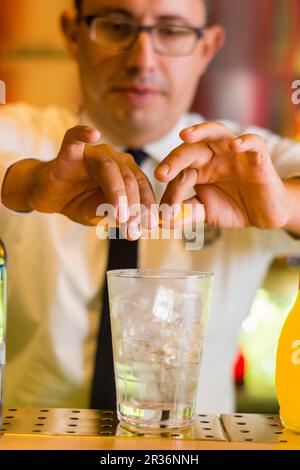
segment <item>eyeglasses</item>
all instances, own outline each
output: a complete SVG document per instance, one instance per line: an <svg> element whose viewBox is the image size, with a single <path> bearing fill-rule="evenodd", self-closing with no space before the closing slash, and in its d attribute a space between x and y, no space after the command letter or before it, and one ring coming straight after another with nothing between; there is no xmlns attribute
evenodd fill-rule
<svg viewBox="0 0 300 470"><path fill-rule="evenodd" d="M146 32L151 35L155 52L162 55L177 57L189 55L193 53L199 40L203 38L205 27L197 28L163 23L150 26L143 26L133 22L96 16L90 16L82 17L82 16L77 19L86 23L89 29L90 40L99 47L120 51L126 51L132 49L141 32Z"/></svg>

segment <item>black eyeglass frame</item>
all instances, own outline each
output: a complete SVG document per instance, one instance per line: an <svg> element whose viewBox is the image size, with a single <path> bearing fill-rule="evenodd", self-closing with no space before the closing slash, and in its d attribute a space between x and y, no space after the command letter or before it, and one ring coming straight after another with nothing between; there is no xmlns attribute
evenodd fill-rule
<svg viewBox="0 0 300 470"><path fill-rule="evenodd" d="M149 26L142 25L132 22L128 21L124 21L124 23L132 24L134 27L135 33L132 41L129 46L124 49L119 49L124 51L129 50L132 48L138 37L142 32L146 32L151 34L153 30L155 30L158 26L157 24ZM189 30L194 33L196 37L195 36L196 41L201 40L204 36L204 32L207 26L200 27L196 27L181 25L175 25L182 28ZM78 23L82 21L90 28L94 20L99 19L108 19L104 16L94 15L82 16L84 15L78 15L77 19Z"/></svg>

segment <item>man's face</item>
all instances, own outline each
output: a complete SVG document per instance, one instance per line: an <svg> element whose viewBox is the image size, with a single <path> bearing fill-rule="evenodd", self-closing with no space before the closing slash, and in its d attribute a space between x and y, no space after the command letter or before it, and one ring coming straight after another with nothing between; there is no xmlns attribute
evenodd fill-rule
<svg viewBox="0 0 300 470"><path fill-rule="evenodd" d="M199 40L195 49L190 55L182 57L172 57L161 55L155 52L150 34L142 33L129 51L117 51L99 47L90 40L88 27L84 22L80 22L77 38L75 54L78 62L85 108L97 126L112 143L130 146L140 146L160 138L170 131L182 114L188 110L192 102L199 79L205 70L209 61L216 51L208 47L209 42L206 38ZM173 25L200 27L205 26L206 14L202 0L83 0L82 9L83 16L100 15L126 21L134 21L143 25L151 25L163 22Z"/></svg>

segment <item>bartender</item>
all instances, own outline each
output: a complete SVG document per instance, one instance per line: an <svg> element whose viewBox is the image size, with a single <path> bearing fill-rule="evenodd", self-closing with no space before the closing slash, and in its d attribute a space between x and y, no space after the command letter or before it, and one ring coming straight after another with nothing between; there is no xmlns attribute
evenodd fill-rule
<svg viewBox="0 0 300 470"><path fill-rule="evenodd" d="M8 361L6 375L6 402L9 407L88 407L109 408L114 406L113 374L111 358L105 277L107 268L135 263L140 267L210 271L216 274L206 345L202 362L197 408L209 413L230 412L235 408L231 370L236 351L238 332L273 258L284 252L300 253L300 217L300 145L259 128L244 129L232 121L207 122L204 116L189 112L200 79L226 39L223 27L208 22L205 1L196 0L77 0L73 10L62 14L62 27L70 52L78 65L83 101L83 108L77 113L55 107L40 109L23 103L0 107L0 180L2 197L0 235L5 240L9 254L8 327ZM154 204L180 205L187 199L193 208L201 207L201 223L206 222L216 235L200 250L187 250L185 240L142 238L140 214L128 218L128 207L141 202L149 211L147 231L158 222L151 208ZM127 223L126 240L98 239L95 228L100 219L97 210L100 204L109 204L115 208L118 223ZM122 252L131 258L121 260Z"/></svg>

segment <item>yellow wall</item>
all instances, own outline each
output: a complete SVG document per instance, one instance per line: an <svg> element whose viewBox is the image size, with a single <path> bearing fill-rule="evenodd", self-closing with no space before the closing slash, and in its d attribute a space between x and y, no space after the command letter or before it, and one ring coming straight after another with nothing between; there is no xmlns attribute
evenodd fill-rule
<svg viewBox="0 0 300 470"><path fill-rule="evenodd" d="M76 106L80 100L76 66L68 55L60 29L60 16L63 10L71 6L71 0L0 0L0 42L1 46L0 67L0 78L6 82L7 88L7 101L24 101L39 105L57 104L70 107Z"/></svg>

